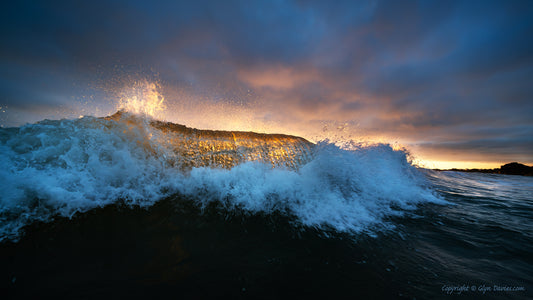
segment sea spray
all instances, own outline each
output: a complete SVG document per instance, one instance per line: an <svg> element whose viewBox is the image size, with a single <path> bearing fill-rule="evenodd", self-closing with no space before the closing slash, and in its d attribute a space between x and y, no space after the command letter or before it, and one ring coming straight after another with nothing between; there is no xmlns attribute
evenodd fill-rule
<svg viewBox="0 0 533 300"><path fill-rule="evenodd" d="M161 118L162 113L166 110L165 98L160 91L161 87L159 83L151 81L141 80L125 87L120 91L118 96L119 100L117 106L117 111L126 111L130 113L146 117L157 118Z"/></svg>

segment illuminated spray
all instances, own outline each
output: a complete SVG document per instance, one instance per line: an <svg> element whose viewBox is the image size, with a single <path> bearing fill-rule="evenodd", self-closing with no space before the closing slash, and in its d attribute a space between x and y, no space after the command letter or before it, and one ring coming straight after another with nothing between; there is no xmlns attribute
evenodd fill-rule
<svg viewBox="0 0 533 300"><path fill-rule="evenodd" d="M118 111L126 111L138 115L147 116L158 119L166 109L165 100L164 96L160 93L161 87L159 83L144 81L139 81L134 83L131 87L123 89L119 96Z"/></svg>

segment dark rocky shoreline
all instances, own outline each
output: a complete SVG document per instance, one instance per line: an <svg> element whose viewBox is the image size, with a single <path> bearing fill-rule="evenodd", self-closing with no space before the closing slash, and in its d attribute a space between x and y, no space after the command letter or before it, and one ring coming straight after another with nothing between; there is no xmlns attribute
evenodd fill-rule
<svg viewBox="0 0 533 300"><path fill-rule="evenodd" d="M437 171L452 171L469 172L488 173L495 174L516 175L529 176L533 176L533 167L522 164L517 162L513 162L501 166L500 168L488 169L455 169L457 168L445 170L437 169Z"/></svg>

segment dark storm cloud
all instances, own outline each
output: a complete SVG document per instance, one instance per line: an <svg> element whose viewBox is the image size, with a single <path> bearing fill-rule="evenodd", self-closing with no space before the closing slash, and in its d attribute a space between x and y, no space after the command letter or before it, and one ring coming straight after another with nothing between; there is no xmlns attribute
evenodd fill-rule
<svg viewBox="0 0 533 300"><path fill-rule="evenodd" d="M303 121L332 120L358 122L371 133L416 141L438 151L477 149L484 146L488 149L506 148L509 153L519 151L533 163L528 136L533 136L533 90L531 82L533 75L533 6L530 1L296 1L86 1L14 1L4 4L0 12L0 103L21 110L33 110L80 96L80 86L95 81L114 83L116 77L157 73L164 84L178 88L182 87L204 101L217 101L222 98L240 105L250 101L261 101L272 110L269 114L288 124L293 114ZM475 135L484 129L496 136L479 138ZM497 143L503 135L509 137L505 142ZM521 135L512 134L519 127ZM445 141L447 146L435 147ZM450 142L453 136L461 140Z"/></svg>

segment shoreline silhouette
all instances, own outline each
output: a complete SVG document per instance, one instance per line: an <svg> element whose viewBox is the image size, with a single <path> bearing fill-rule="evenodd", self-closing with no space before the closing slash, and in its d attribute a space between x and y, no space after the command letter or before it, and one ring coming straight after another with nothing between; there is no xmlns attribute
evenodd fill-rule
<svg viewBox="0 0 533 300"><path fill-rule="evenodd" d="M488 169L459 169L455 168L449 169L433 169L439 171L452 171L469 172L486 173L495 174L514 175L529 176L533 176L533 167L525 165L521 163L516 162L512 162L501 166L500 168Z"/></svg>

